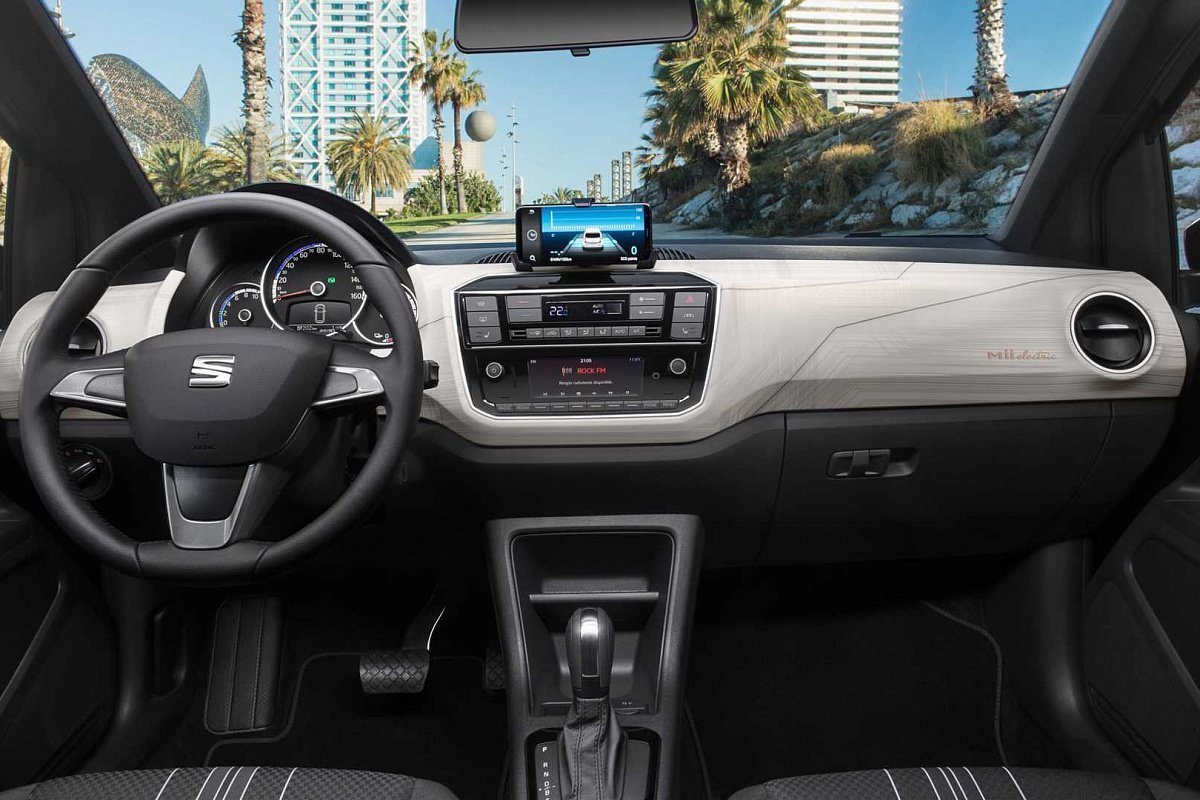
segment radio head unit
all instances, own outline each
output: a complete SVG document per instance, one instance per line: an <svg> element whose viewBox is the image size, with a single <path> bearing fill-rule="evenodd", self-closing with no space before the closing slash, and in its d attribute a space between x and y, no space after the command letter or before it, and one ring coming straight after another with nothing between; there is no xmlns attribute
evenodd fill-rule
<svg viewBox="0 0 1200 800"><path fill-rule="evenodd" d="M686 412L700 402L708 372L717 303L716 286L684 273L629 273L614 273L615 286L564 280L563 275L481 279L456 292L459 334L468 390L475 408L491 416L600 416Z"/></svg>
<svg viewBox="0 0 1200 800"><path fill-rule="evenodd" d="M648 205L639 203L526 206L519 208L516 217L517 262L527 267L549 267L623 265L645 268L654 264L652 211Z"/></svg>

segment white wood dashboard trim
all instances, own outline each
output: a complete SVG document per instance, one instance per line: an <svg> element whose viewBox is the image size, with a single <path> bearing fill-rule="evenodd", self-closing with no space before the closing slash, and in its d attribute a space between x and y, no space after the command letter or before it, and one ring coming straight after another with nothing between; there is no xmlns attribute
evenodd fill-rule
<svg viewBox="0 0 1200 800"><path fill-rule="evenodd" d="M682 414L605 418L495 418L474 410L466 391L453 305L455 289L484 276L512 274L509 265L414 266L410 271L421 311L421 336L425 357L441 364L441 384L425 394L421 415L476 443L495 446L668 443L699 440L758 414L779 411L885 408L1177 397L1187 369L1183 341L1172 309L1154 284L1131 272L915 262L731 260L725 261L659 262L655 272L686 272L717 284L721 296L704 402ZM1143 367L1127 375L1105 372L1085 361L1072 344L1069 321L1074 307L1088 295L1106 291L1127 295L1145 310L1156 329L1155 348ZM167 307L183 275L174 271L163 283L113 287L92 313L113 350L162 331ZM19 311L0 345L0 416L15 418L21 374L20 356L49 300L49 294L37 297Z"/></svg>
<svg viewBox="0 0 1200 800"><path fill-rule="evenodd" d="M660 262L655 271L688 272L718 285L721 299L704 402L682 414L607 418L494 418L473 409L465 387L453 306L455 289L482 276L511 274L507 265L419 266L411 270L425 318L421 330L425 355L442 365L441 385L426 393L421 414L480 444L496 446L664 443L702 439L760 413L781 411L916 407L1178 396L1187 369L1183 343L1172 309L1155 286L1137 274L1110 271L936 263L748 260L734 261ZM1070 342L1070 315L1079 301L1100 290L1127 294L1148 312L1157 332L1155 349L1142 369L1123 375L1107 374L1083 359Z"/></svg>
<svg viewBox="0 0 1200 800"><path fill-rule="evenodd" d="M184 276L183 271L171 270L162 281L151 283L111 286L89 315L102 334L106 352L127 348L145 339L163 332L170 303ZM18 310L0 342L0 418L15 419L19 416L19 397L24 368L24 358L29 345L54 295L48 291L33 298ZM112 418L95 412L71 409L64 416L68 418Z"/></svg>

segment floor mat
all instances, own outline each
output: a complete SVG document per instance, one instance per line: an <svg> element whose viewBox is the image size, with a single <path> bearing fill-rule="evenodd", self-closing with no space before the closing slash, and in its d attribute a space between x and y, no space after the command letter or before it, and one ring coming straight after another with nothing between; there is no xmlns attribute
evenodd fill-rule
<svg viewBox="0 0 1200 800"><path fill-rule="evenodd" d="M693 638L688 694L716 796L724 798L737 790L772 778L890 766L1002 763L995 733L998 653L986 637L917 601L854 608L841 604L800 614L765 614L755 620L700 617Z"/></svg>
<svg viewBox="0 0 1200 800"><path fill-rule="evenodd" d="M463 800L495 800L506 758L507 732L504 696L487 695L482 689L482 662L476 658L434 658L425 690L421 694L367 696L359 686L357 654L315 656L305 664L289 724L281 736L269 739L237 739L221 741L208 752L208 765L309 766L404 773L446 784Z"/></svg>

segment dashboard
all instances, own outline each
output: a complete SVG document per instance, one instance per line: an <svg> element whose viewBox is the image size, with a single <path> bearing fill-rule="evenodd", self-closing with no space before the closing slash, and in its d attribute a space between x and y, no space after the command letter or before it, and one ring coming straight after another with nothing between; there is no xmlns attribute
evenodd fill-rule
<svg viewBox="0 0 1200 800"><path fill-rule="evenodd" d="M412 264L414 255L383 226L340 198L313 191L312 203L342 203L332 211L377 244L383 262L395 265L417 317L424 359L438 363L441 382L423 395L422 417L473 443L488 446L669 444L700 441L755 417L776 412L917 408L1178 397L1188 365L1182 336L1171 306L1154 285L1136 273L1011 264L856 258L724 259L661 254L654 269L564 269L516 272L511 263ZM89 316L106 348L115 351L162 332L192 328L250 326L338 339L383 352L393 339L349 263L328 246L301 231L257 224L212 225L185 242L176 267L147 282L113 286ZM52 295L37 296L18 311L0 343L0 417L16 419L24 352ZM1122 344L1110 324L1084 331L1078 318L1101 295L1134 314L1117 327L1146 339L1134 364L1115 369L1086 355L1085 346Z"/></svg>
<svg viewBox="0 0 1200 800"><path fill-rule="evenodd" d="M440 381L423 393L412 458L454 490L474 488L462 511L494 517L564 514L565 497L573 514L687 512L704 518L714 563L779 562L985 551L1014 544L1013 531L1068 531L1105 512L1151 461L1166 436L1189 365L1176 313L1157 287L1136 273L1014 263L887 247L821 256L693 242L686 253L660 254L654 268L515 270L513 265L445 249L419 260L385 230L375 238L383 263L393 263L417 314L422 357L439 365ZM392 338L352 270L338 254L302 231L228 223L203 230L186 243L175 267L111 287L88 316L105 351L115 351L167 331L243 325L275 329L280 336L328 336L383 355ZM75 409L64 413L64 458L83 479L79 490L103 495L115 512L160 502L159 474L143 464L123 421ZM0 414L14 437L26 348L54 296L47 292L20 307L0 341Z"/></svg>

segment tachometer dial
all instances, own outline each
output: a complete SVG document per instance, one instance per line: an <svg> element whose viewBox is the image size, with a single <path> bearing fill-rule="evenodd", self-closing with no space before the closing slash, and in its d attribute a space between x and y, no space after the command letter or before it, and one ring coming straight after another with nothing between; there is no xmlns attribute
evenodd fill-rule
<svg viewBox="0 0 1200 800"><path fill-rule="evenodd" d="M250 283L243 283L231 287L218 296L211 307L209 325L214 328L237 327L272 327L264 311L261 299L261 291L258 285Z"/></svg>
<svg viewBox="0 0 1200 800"><path fill-rule="evenodd" d="M262 304L273 323L280 328L330 335L348 330L361 313L366 301L366 295L352 265L333 249L322 243L291 244L270 260L264 272Z"/></svg>
<svg viewBox="0 0 1200 800"><path fill-rule="evenodd" d="M368 304L368 306L354 323L353 328L360 338L370 344L382 347L389 347L393 345L394 339L379 311L372 305ZM405 295L409 302L415 320L419 320L416 297L408 287L404 286Z"/></svg>

